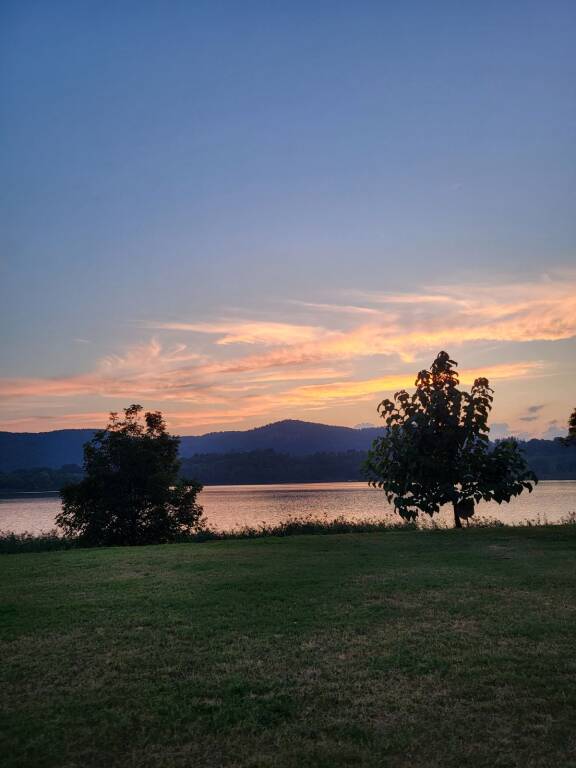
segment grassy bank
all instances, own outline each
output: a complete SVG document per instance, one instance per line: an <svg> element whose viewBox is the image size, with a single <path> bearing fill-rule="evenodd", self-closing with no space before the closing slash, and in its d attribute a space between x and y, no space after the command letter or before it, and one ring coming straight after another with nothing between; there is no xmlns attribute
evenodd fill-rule
<svg viewBox="0 0 576 768"><path fill-rule="evenodd" d="M369 533L426 529L444 529L453 527L452 521L431 520L424 516L414 522L375 519L351 520L341 517L333 519L303 516L289 518L277 523L263 523L258 526L246 526L228 530L213 529L208 526L202 526L194 533L183 536L178 542L195 544L215 541L294 536L299 535L326 535L350 533ZM77 537L64 535L59 529L37 534L29 533L0 532L0 555L63 550L90 547L90 544ZM501 528L508 524L496 519L475 517L470 521L466 521L466 527L483 528ZM528 519L511 525L525 527L545 527L558 524ZM560 525L576 525L576 516L572 513L560 521Z"/></svg>
<svg viewBox="0 0 576 768"><path fill-rule="evenodd" d="M197 544L215 541L262 538L267 537L281 537L299 535L324 535L342 533L362 533L395 530L416 529L415 525L410 523L373 520L350 521L344 518L331 519L304 517L290 517L284 521L269 524L263 523L257 527L247 526L222 531L213 529L207 526L200 526L197 532L181 536L179 543ZM0 554L17 554L29 552L41 552L79 548L92 546L76 537L67 536L57 529L49 532L37 534L25 533L5 533L0 531ZM478 525L486 525L482 521L478 521Z"/></svg>
<svg viewBox="0 0 576 768"><path fill-rule="evenodd" d="M576 766L576 526L538 528L471 529L467 531L394 531L211 542L199 547L183 544L128 549L74 550L0 557L2 754L4 766L90 766L199 767L403 766L433 768L462 766Z"/></svg>

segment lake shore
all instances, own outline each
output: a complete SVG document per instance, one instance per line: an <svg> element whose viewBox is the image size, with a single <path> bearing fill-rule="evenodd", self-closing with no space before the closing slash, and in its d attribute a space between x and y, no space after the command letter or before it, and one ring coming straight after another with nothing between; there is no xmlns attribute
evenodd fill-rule
<svg viewBox="0 0 576 768"><path fill-rule="evenodd" d="M304 516L290 518L275 524L262 523L257 526L247 526L226 530L219 530L203 524L195 532L183 535L174 543L187 544L198 544L219 541L310 535L358 534L363 533L381 533L393 531L412 531L427 533L452 529L454 524L449 520L440 520L421 518L414 521L404 521L398 516L391 520L363 519L351 520L341 517L332 519ZM57 529L42 533L5 533L0 530L0 555L90 548L94 546L84 542L78 537L67 536ZM538 519L507 523L489 518L473 517L464 522L465 527L473 529L516 527L539 528L576 526L576 515L570 514L563 519L554 523L543 523Z"/></svg>
<svg viewBox="0 0 576 768"><path fill-rule="evenodd" d="M205 488L199 497L209 527L218 532L279 525L290 519L308 517L332 521L341 518L354 522L370 519L394 525L400 520L381 491L359 482L339 483L276 484L270 485L213 486ZM543 523L558 523L576 512L576 481L542 481L531 493L525 492L508 504L482 503L476 508L476 520L481 517L512 524L528 521ZM27 496L8 499L0 497L0 531L38 534L55 528L55 518L61 507L57 493L47 497ZM446 509L434 518L441 525L452 525L453 515L451 509ZM428 515L422 515L422 521L429 521Z"/></svg>

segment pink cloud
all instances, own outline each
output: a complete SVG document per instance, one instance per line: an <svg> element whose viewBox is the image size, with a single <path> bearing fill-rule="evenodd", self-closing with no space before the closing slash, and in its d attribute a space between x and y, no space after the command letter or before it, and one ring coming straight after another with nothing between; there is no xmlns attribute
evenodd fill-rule
<svg viewBox="0 0 576 768"><path fill-rule="evenodd" d="M212 322L152 323L159 336L97 361L91 371L50 378L34 377L0 378L0 412L13 413L16 400L24 420L27 412L48 414L57 404L90 403L85 414L107 412L107 401L177 405L182 411L173 411L175 421L192 418L196 425L227 425L280 413L288 415L376 398L388 391L412 385L415 372L414 360L426 360L440 349L455 350L482 342L498 344L511 342L554 341L576 337L576 281L572 274L542 283L452 286L407 294L355 293L357 303L344 305L301 302L302 312L316 311L331 319L331 325L265 320L219 320ZM486 366L476 374L495 378L526 378L543 374L538 359L520 363ZM65 424L83 412L78 407L68 414L52 415L57 423ZM205 336L202 355L191 345L190 333ZM177 343L168 345L161 339L164 330L181 336ZM470 383L471 372L464 372L463 383ZM185 417L183 408L194 407ZM1 422L9 424L10 414Z"/></svg>

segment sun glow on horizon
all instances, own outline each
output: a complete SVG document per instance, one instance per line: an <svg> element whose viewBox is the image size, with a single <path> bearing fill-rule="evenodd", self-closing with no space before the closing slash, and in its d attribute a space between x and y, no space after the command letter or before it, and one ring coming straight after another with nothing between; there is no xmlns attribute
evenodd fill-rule
<svg viewBox="0 0 576 768"><path fill-rule="evenodd" d="M576 282L572 273L553 280L521 284L443 286L412 294L357 293L354 305L323 302L289 302L291 319L285 319L281 305L268 320L243 318L196 322L182 321L148 322L142 325L156 334L150 339L100 358L88 372L52 377L4 377L0 379L0 424L4 430L41 430L65 427L102 425L106 412L136 401L164 411L171 428L198 431L211 428L247 427L284 418L325 418L332 423L352 424L371 418L377 402L399 388L412 388L417 370L428 366L434 354L443 348L466 357L460 371L461 384L469 386L478 375L503 383L520 384L531 392L550 387L549 378L560 375L557 366L543 354L547 345L576 338ZM519 409L515 415L513 400L498 411L498 417L520 430L544 433L554 419L562 418L559 406L529 420ZM480 354L485 364L469 365ZM517 359L504 360L512 349Z"/></svg>

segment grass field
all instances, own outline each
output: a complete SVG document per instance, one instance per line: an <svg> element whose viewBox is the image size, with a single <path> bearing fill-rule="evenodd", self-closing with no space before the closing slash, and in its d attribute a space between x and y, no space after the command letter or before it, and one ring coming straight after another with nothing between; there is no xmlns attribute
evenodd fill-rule
<svg viewBox="0 0 576 768"><path fill-rule="evenodd" d="M2 756L3 768L32 766L87 767L93 766L200 767L403 766L433 768L489 766L566 768L576 765L576 526L304 536L123 549L79 550L0 556Z"/></svg>

